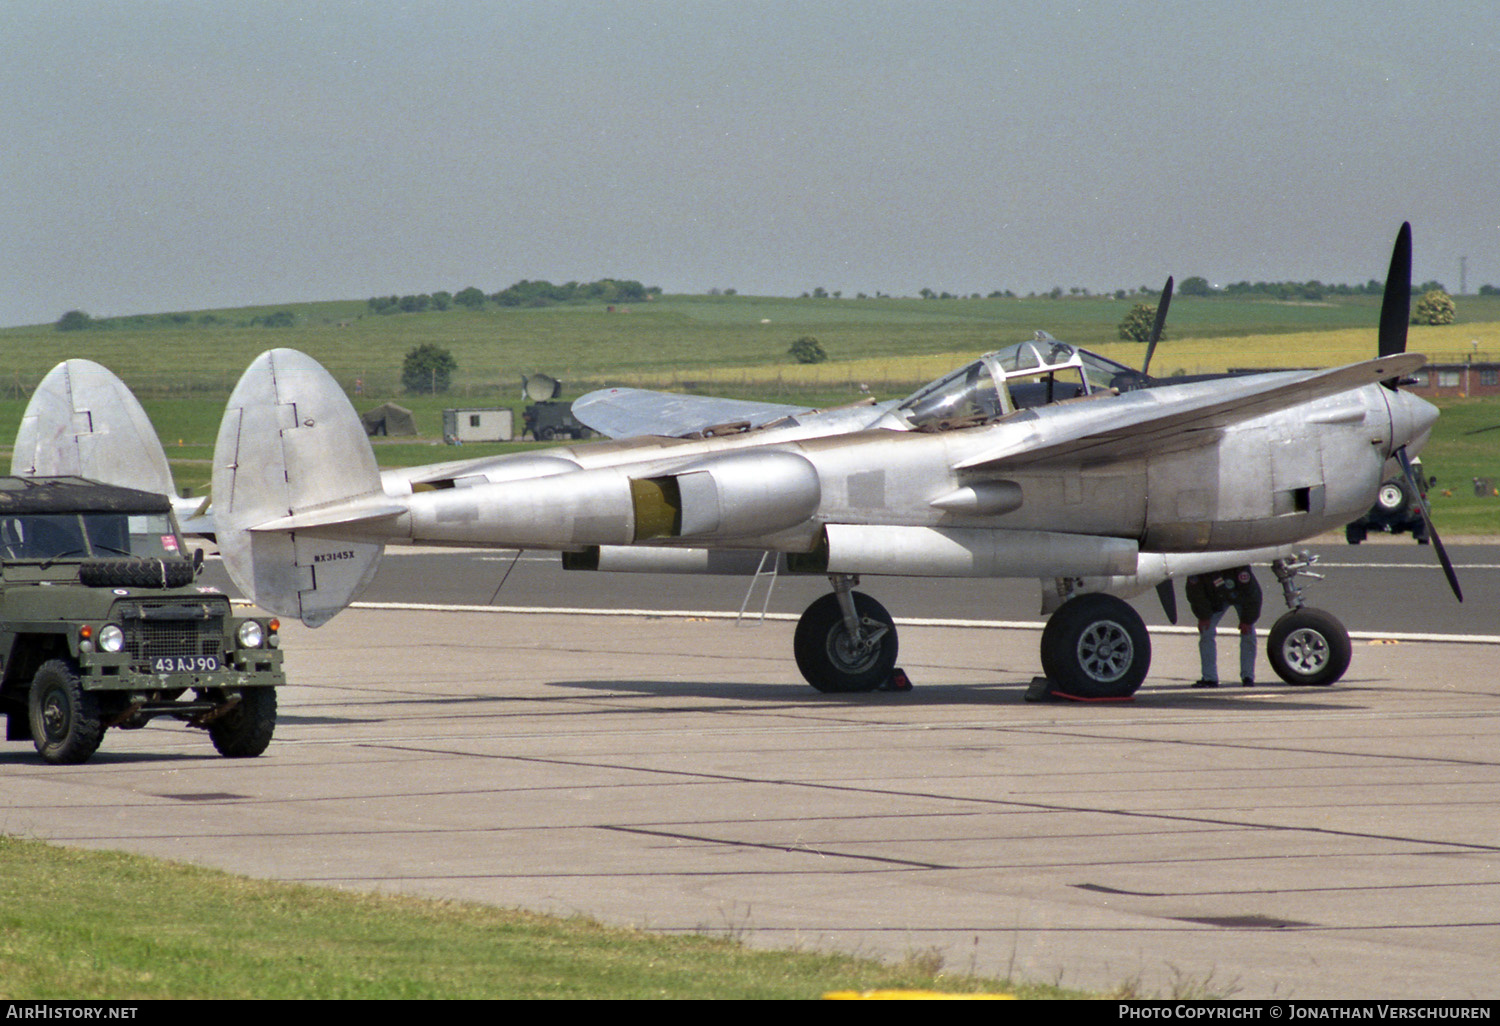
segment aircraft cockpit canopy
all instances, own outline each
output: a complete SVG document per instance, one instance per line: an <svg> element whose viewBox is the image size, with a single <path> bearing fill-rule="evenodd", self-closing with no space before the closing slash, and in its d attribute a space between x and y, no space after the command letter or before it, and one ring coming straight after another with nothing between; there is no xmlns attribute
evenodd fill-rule
<svg viewBox="0 0 1500 1026"><path fill-rule="evenodd" d="M940 430L986 423L1019 410L1047 405L1055 402L1114 391L1120 381L1140 376L1128 367L1038 332L1035 338L986 355L920 389L898 406L896 413L916 430Z"/></svg>

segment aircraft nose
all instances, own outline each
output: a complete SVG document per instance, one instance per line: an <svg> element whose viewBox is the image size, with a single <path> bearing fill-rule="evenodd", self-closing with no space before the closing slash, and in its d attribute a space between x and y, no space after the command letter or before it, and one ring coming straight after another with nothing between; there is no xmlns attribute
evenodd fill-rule
<svg viewBox="0 0 1500 1026"><path fill-rule="evenodd" d="M1392 419L1392 451L1405 445L1410 455L1415 455L1426 441L1439 415L1439 410L1432 404L1408 391L1389 392L1387 397Z"/></svg>

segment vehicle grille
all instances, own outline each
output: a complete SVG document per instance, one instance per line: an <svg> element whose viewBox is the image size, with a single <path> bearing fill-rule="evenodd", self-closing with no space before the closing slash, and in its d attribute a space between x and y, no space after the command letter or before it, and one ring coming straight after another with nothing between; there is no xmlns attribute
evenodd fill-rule
<svg viewBox="0 0 1500 1026"><path fill-rule="evenodd" d="M125 650L133 661L169 656L217 655L224 651L225 624L228 614L227 603L183 601L179 599L143 599L119 604L115 613L126 635Z"/></svg>

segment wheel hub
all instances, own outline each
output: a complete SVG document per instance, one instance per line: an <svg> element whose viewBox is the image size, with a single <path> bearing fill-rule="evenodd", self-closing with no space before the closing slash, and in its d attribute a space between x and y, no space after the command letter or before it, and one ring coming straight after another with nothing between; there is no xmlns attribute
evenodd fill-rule
<svg viewBox="0 0 1500 1026"><path fill-rule="evenodd" d="M1330 657L1330 649L1327 639L1319 632L1305 628L1293 631L1283 644L1283 653L1288 665L1298 672L1310 676L1318 673L1328 664Z"/></svg>
<svg viewBox="0 0 1500 1026"><path fill-rule="evenodd" d="M53 690L45 696L42 709L42 718L44 731L48 740L53 741L62 739L66 734L69 718L69 712L64 696Z"/></svg>
<svg viewBox="0 0 1500 1026"><path fill-rule="evenodd" d="M829 635L828 653L831 661L847 673L861 673L874 665L880 654L879 646L875 643L879 635L872 637L868 631L863 638L855 639L839 624Z"/></svg>
<svg viewBox="0 0 1500 1026"><path fill-rule="evenodd" d="M1078 644L1078 660L1081 667L1091 678L1103 682L1110 682L1120 679L1129 671L1133 659L1134 651L1130 636L1122 626L1111 621L1101 621L1091 625L1083 631Z"/></svg>

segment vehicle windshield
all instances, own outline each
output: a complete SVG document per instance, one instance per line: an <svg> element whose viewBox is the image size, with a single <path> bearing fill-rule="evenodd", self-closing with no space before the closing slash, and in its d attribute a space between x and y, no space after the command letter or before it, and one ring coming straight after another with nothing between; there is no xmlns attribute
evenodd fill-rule
<svg viewBox="0 0 1500 1026"><path fill-rule="evenodd" d="M943 430L987 422L1013 412L1075 398L1111 392L1120 380L1137 376L1129 368L1091 352L1076 348L1039 331L1036 338L986 355L915 392L898 406L897 413L917 430Z"/></svg>
<svg viewBox="0 0 1500 1026"><path fill-rule="evenodd" d="M92 512L60 514L12 514L0 516L0 555L15 561L130 557L181 558L183 550L170 515L163 513L138 513Z"/></svg>

